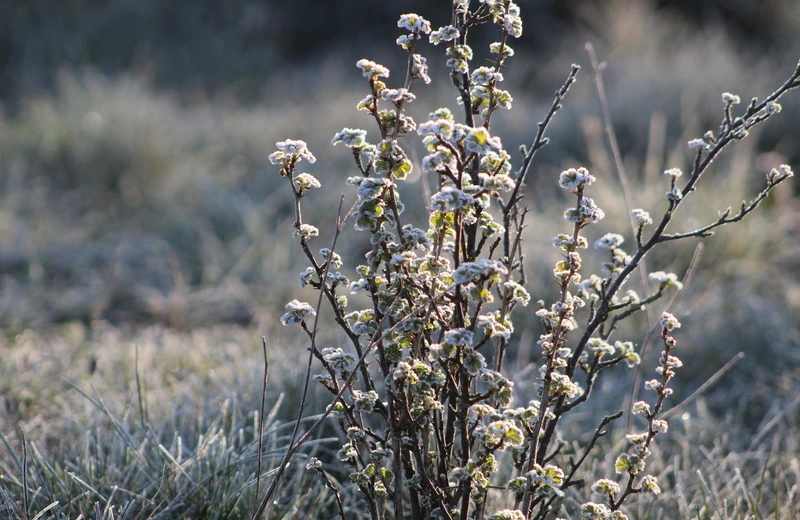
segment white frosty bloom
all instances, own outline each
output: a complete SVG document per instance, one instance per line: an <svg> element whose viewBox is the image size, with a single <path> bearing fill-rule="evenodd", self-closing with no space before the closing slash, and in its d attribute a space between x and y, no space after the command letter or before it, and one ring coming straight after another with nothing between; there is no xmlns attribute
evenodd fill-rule
<svg viewBox="0 0 800 520"><path fill-rule="evenodd" d="M676 187L673 187L670 191L666 193L667 199L670 200L678 202L682 199L682 193L680 189Z"/></svg>
<svg viewBox="0 0 800 520"><path fill-rule="evenodd" d="M666 170L662 173L666 176L676 179L682 175L684 173L678 168L673 168Z"/></svg>
<svg viewBox="0 0 800 520"><path fill-rule="evenodd" d="M306 240L311 237L319 235L319 230L315 226L308 224L301 224L296 230L294 234L294 238L301 238L301 240Z"/></svg>
<svg viewBox="0 0 800 520"><path fill-rule="evenodd" d="M444 138L448 138L453 135L454 125L451 120L441 118L439 119L427 121L418 125L417 132L419 135L424 136L431 134Z"/></svg>
<svg viewBox="0 0 800 520"><path fill-rule="evenodd" d="M496 512L488 517L488 520L524 520L525 518L524 514L519 510L515 509L515 510L504 509Z"/></svg>
<svg viewBox="0 0 800 520"><path fill-rule="evenodd" d="M515 181L510 176L505 174L491 175L484 173L480 173L478 176L484 189L492 191L512 191L515 186Z"/></svg>
<svg viewBox="0 0 800 520"><path fill-rule="evenodd" d="M494 150L499 150L503 147L500 138L495 136L491 136L489 132L485 127L481 126L482 127L471 128L468 133L464 141L464 147L468 152L475 153L482 155Z"/></svg>
<svg viewBox="0 0 800 520"><path fill-rule="evenodd" d="M657 282L663 287L672 286L676 287L678 290L682 289L683 285L678 279L674 273L667 273L663 271L658 271L648 274L648 280L652 282Z"/></svg>
<svg viewBox="0 0 800 520"><path fill-rule="evenodd" d="M514 56L514 50L507 44L503 45L503 42L494 42L490 44L490 53L495 54L500 54L502 48L503 58Z"/></svg>
<svg viewBox="0 0 800 520"><path fill-rule="evenodd" d="M321 184L315 177L307 173L300 173L293 178L293 183L297 191L301 193L310 189L315 188L320 188Z"/></svg>
<svg viewBox="0 0 800 520"><path fill-rule="evenodd" d="M593 520L608 520L611 516L612 512L606 505L590 502L588 502L581 505L581 517Z"/></svg>
<svg viewBox="0 0 800 520"><path fill-rule="evenodd" d="M333 370L339 374L349 372L350 368L355 360L352 356L346 353L340 348L327 347L322 349L321 354L323 359Z"/></svg>
<svg viewBox="0 0 800 520"><path fill-rule="evenodd" d="M779 113L782 109L782 106L778 103L773 101L768 103L767 104L765 108L767 112L771 114L775 113Z"/></svg>
<svg viewBox="0 0 800 520"><path fill-rule="evenodd" d="M517 14L512 14L510 7L509 12L505 15L504 20L503 27L506 32L511 36L515 38L519 38L522 34L522 21L521 17Z"/></svg>
<svg viewBox="0 0 800 520"><path fill-rule="evenodd" d="M451 25L448 25L430 33L429 39L431 44L437 45L442 42L448 42L454 40L460 36L459 30Z"/></svg>
<svg viewBox="0 0 800 520"><path fill-rule="evenodd" d="M594 203L593 199L586 197L582 197L578 208L571 208L565 211L564 218L569 222L584 222L586 221L597 222L605 217L605 213Z"/></svg>
<svg viewBox="0 0 800 520"><path fill-rule="evenodd" d="M411 75L412 79L421 78L426 84L430 84L431 80L428 74L428 67L426 58L418 54L413 54L412 59Z"/></svg>
<svg viewBox="0 0 800 520"><path fill-rule="evenodd" d="M396 44L402 47L406 50L408 50L412 42L414 42L419 38L415 34L406 34L399 36L396 40Z"/></svg>
<svg viewBox="0 0 800 520"><path fill-rule="evenodd" d="M456 46L446 48L446 54L448 58L446 62L446 66L460 72L467 73L469 68L468 61L473 58L473 50L467 45L454 45Z"/></svg>
<svg viewBox="0 0 800 520"><path fill-rule="evenodd" d="M410 102L416 99L416 96L407 89L405 88L392 89L390 88L386 88L380 91L380 97L381 99L390 101L396 104L403 102Z"/></svg>
<svg viewBox="0 0 800 520"><path fill-rule="evenodd" d="M486 315L478 315L476 322L476 325L483 330L487 337L497 336L502 338L509 339L514 330L513 325L507 317L501 321L499 310L494 313Z"/></svg>
<svg viewBox="0 0 800 520"><path fill-rule="evenodd" d="M710 149L710 145L706 143L703 139L694 139L690 140L687 144L690 149L697 149L708 150Z"/></svg>
<svg viewBox="0 0 800 520"><path fill-rule="evenodd" d="M739 104L741 101L739 96L725 91L722 95L722 100L724 104L729 105L735 104Z"/></svg>
<svg viewBox="0 0 800 520"><path fill-rule="evenodd" d="M587 343L587 347L600 356L606 355L610 356L615 354L615 348L611 344L606 341L598 337L594 337L589 339Z"/></svg>
<svg viewBox="0 0 800 520"><path fill-rule="evenodd" d="M501 277L508 274L507 268L498 260L481 259L476 262L467 262L463 263L453 272L452 276L455 283L460 284L468 283L474 281L480 277L497 280Z"/></svg>
<svg viewBox="0 0 800 520"><path fill-rule="evenodd" d="M620 492L620 488L619 484L612 480L608 479L600 479L593 484L591 488L594 493L599 494L609 494L616 495Z"/></svg>
<svg viewBox="0 0 800 520"><path fill-rule="evenodd" d="M475 198L451 186L446 186L431 197L431 205L433 209L443 212L453 212L475 203Z"/></svg>
<svg viewBox="0 0 800 520"><path fill-rule="evenodd" d="M621 235L613 233L607 233L602 237L597 240L594 244L594 248L598 250L604 249L606 250L613 249L621 245L624 241L624 237Z"/></svg>
<svg viewBox="0 0 800 520"><path fill-rule="evenodd" d="M649 404L643 401L636 401L632 406L631 414L637 415L650 416L651 412Z"/></svg>
<svg viewBox="0 0 800 520"><path fill-rule="evenodd" d="M642 209L638 208L632 210L631 213L638 226L639 225L649 225L653 222L648 212L647 212Z"/></svg>
<svg viewBox="0 0 800 520"><path fill-rule="evenodd" d="M300 275L300 287L306 287L316 273L316 270L312 267L308 266Z"/></svg>
<svg viewBox="0 0 800 520"><path fill-rule="evenodd" d="M503 81L503 74L495 71L493 67L483 66L475 69L471 75L472 84L482 85L486 85L493 80L497 82Z"/></svg>
<svg viewBox="0 0 800 520"><path fill-rule="evenodd" d="M770 182L776 182L788 178L795 176L789 164L781 164L778 168L774 168L769 172L767 174L767 180Z"/></svg>
<svg viewBox="0 0 800 520"><path fill-rule="evenodd" d="M422 32L426 34L431 33L431 27L430 22L421 16L415 13L402 14L397 23L397 27L403 28L411 32Z"/></svg>
<svg viewBox="0 0 800 520"><path fill-rule="evenodd" d="M664 433L668 431L668 424L666 420L660 419L656 419L652 421L653 430L657 433Z"/></svg>
<svg viewBox="0 0 800 520"><path fill-rule="evenodd" d="M510 300L514 302L519 303L524 306L527 306L530 301L531 297L529 293L523 286L516 282L512 281L504 282L504 286L509 292Z"/></svg>
<svg viewBox="0 0 800 520"><path fill-rule="evenodd" d="M284 140L276 143L277 151L269 155L269 159L272 164L286 164L292 161L296 161L304 159L313 164L317 160L309 150L305 141L299 140Z"/></svg>
<svg viewBox="0 0 800 520"><path fill-rule="evenodd" d="M675 316L667 312L663 312L660 318L659 323L662 329L666 329L669 331L681 327L680 323Z"/></svg>
<svg viewBox="0 0 800 520"><path fill-rule="evenodd" d="M370 79L376 79L380 77L384 77L388 78L390 73L388 68L384 66L367 59L361 59L356 64L357 67L362 70L363 76Z"/></svg>
<svg viewBox="0 0 800 520"><path fill-rule="evenodd" d="M299 301L295 299L288 303L285 308L289 311L280 318L281 323L285 326L291 324L300 323L307 317L312 317L317 315L313 307L308 303Z"/></svg>
<svg viewBox="0 0 800 520"><path fill-rule="evenodd" d="M559 186L565 189L571 189L576 188L582 185L591 185L596 180L595 176L594 178L584 166L579 168L570 168L562 172L561 173L559 179Z"/></svg>

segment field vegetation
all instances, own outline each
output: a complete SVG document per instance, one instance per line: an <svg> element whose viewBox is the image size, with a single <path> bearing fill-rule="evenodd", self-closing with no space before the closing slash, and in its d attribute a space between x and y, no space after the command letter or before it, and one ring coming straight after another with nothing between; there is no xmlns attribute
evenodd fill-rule
<svg viewBox="0 0 800 520"><path fill-rule="evenodd" d="M344 181L357 173L349 151L330 147L331 138L344 127L367 126L354 106L369 92L354 62L366 56L401 72L406 56L394 44L397 16L415 9L439 26L449 22L448 9L429 11L424 2L387 2L367 17L355 2L335 7L304 7L330 22L299 23L287 2L228 2L220 15L204 3L178 15L157 2L111 2L90 8L87 2L53 3L49 18L44 7L0 8L0 94L0 381L0 517L18 519L251 518L288 448L305 383L308 337L279 323L288 300L316 301L317 293L297 285L306 262L299 240L292 239L295 216L291 189L267 157L286 136L305 140L319 159L307 169L324 184L304 199L303 218L319 227L318 249L331 242L341 192L355 200ZM590 41L602 61L608 109L635 206L664 212L664 170L693 164L686 142L719 125L722 91L762 99L789 77L800 55L793 33L800 25L797 2L770 0L753 12L710 1L699 10L680 2L619 1L606 3L578 2L566 9L521 4L525 31L504 75L515 104L491 121L517 166L519 145L529 143L573 61L584 67L552 124L522 193L528 210L522 259L531 306L516 310L505 370L522 400L532 399L542 355L536 341L544 331L534 303L559 299L551 268L561 257L551 238L565 229L562 215L569 196L557 186L560 171L583 164L598 178L591 194L617 232L628 230L628 212L584 42ZM674 272L685 284L669 307L683 325L677 336L682 362L666 406L671 428L653 445L647 471L659 478L662 496L637 495L627 507L629 518L798 518L800 508L800 209L794 179L777 188L748 218L707 238L681 241L647 255L648 270ZM781 99L782 111L715 160L669 231L690 232L762 190L766 173L784 163L800 167L800 95L794 90ZM298 452L274 495L269 518L368 518L365 500L336 456L346 437L331 420ZM567 452L580 452L603 416L617 411L632 391L635 373L618 369L599 382L590 401L561 425ZM574 515L592 483L606 476L627 445L624 424L613 425L581 468L582 484L551 517ZM419 123L441 105L459 110L441 50L424 44L433 83L413 85L419 99L406 108ZM402 187L408 220L425 228L430 195L439 188L419 166L426 152L419 144L408 153L415 170ZM338 249L346 265L356 266L370 247L369 238L347 226ZM620 334L644 346L662 308L621 323ZM331 401L327 391L312 384L301 431L310 426ZM337 347L347 339L323 311L317 344ZM642 361L650 378L663 345L656 343ZM322 26L365 26L362 40ZM263 338L270 367L262 416ZM587 251L583 261L597 271L603 258ZM306 462L320 459L327 482ZM588 230L590 244L612 229ZM175 33L153 22L174 19Z"/></svg>

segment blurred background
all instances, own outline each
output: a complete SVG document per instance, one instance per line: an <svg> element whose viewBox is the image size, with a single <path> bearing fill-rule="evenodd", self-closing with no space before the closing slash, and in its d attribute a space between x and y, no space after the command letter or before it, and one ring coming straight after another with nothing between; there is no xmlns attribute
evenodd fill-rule
<svg viewBox="0 0 800 520"><path fill-rule="evenodd" d="M397 15L416 10L437 27L448 23L449 1L200 0L188 2L153 0L0 0L0 325L9 337L26 329L43 330L63 323L128 327L157 324L184 330L228 323L271 334L287 300L313 298L296 283L305 264L291 239L292 203L289 188L266 158L278 139L305 139L319 160L308 168L325 186L306 198L305 219L322 229L317 247L327 246L340 193L353 200L343 181L355 172L349 152L328 142L345 125L375 130L355 106L367 89L354 63L363 56L402 71L404 55L395 44ZM722 114L721 92L730 91L747 100L768 95L792 73L800 55L800 3L795 0L634 0L594 1L519 0L526 26L505 75L515 110L495 115L494 128L510 151L529 141L573 63L582 64L579 80L549 130L551 142L536 159L525 196L535 220L527 237L526 267L533 300L552 298L551 268L558 256L549 239L564 229L556 177L564 167L586 165L601 181L594 197L609 216L589 237L591 241L610 231L631 235L614 162L609 153L585 45L589 41L608 65L604 75L611 113L636 204L657 216L666 206L664 168L689 169L691 158L685 142L717 127ZM764 416L778 397L797 393L800 358L800 217L796 183L789 182L768 199L753 217L705 241L705 251L676 311L684 325L680 340L692 362L682 371L687 395L740 350L751 356L720 384L719 410L740 401L756 419ZM686 204L672 231L690 230L714 220L718 211L752 198L763 187L765 171L785 161L800 169L800 91L784 98L783 112L723 154ZM419 123L437 106L456 107L454 90L445 77L443 48L423 45L435 82L413 87L419 99L408 110ZM698 242L692 241L655 252L647 268L685 273ZM520 312L516 353L523 366L535 352L536 321ZM424 224L425 192L417 170L404 193L409 215ZM485 27L476 31L474 65L480 64L496 34ZM364 253L363 239L348 226L343 254L355 261ZM646 328L642 319L623 331L639 344ZM596 270L604 258L592 251L586 263Z"/></svg>

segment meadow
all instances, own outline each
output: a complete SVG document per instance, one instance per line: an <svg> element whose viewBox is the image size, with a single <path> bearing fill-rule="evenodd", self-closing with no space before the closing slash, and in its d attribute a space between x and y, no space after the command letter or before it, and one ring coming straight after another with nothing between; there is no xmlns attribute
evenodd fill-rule
<svg viewBox="0 0 800 520"><path fill-rule="evenodd" d="M291 191L267 156L286 137L306 140L319 160L307 168L327 187L308 196L303 217L320 228L320 245L331 241L340 194L355 171L351 154L329 145L338 130L366 124L354 107L367 92L354 63L365 56L400 70L404 58L393 44L394 34L379 45L347 42L315 51L299 66L287 58L246 56L231 70L223 56L210 61L223 70L195 90L158 70L82 66L41 67L53 76L30 92L3 75L6 111L0 113L0 396L0 517L19 519L250 518L287 449L304 384L307 337L279 324L288 300L317 298L297 283L305 261L298 241L291 240L294 208ZM660 477L662 495L636 497L627 507L631 518L798 518L800 512L800 211L795 180L777 188L749 218L704 240L688 240L648 256L648 269L676 272L686 285L670 306L683 325L678 340L683 367L676 375L669 432L654 447L648 470ZM616 232L627 230L627 211L584 43L590 40L607 67L602 74L621 157L637 207L657 208L664 204L662 170L692 163L685 143L719 124L722 91L762 99L793 72L800 54L790 32L800 25L800 10L790 2L768 2L769 40L743 40L732 24L690 18L685 12L654 3L629 1L599 7L586 1L554 43L519 48L505 73L515 109L497 115L493 127L511 152L529 141L573 61L584 67L548 132L549 143L537 157L523 194L530 213L522 263L532 300L554 301L559 293L551 271L560 254L550 240L560 230L565 197L558 188L558 172L583 163L599 180L593 195ZM800 165L800 94L794 90L781 100L782 112L717 158L671 231L691 231L759 192L766 172L781 163ZM335 457L344 437L332 420L297 454L275 496L270 518L332 518L338 516L337 493L348 518L368 518L363 498ZM617 410L631 392L633 375L617 369L594 390L590 404L564 423L565 453L579 453L600 417ZM521 402L533 397L542 323L528 307L516 311L507 368ZM439 49L425 48L434 82L418 87L419 101L407 109L419 122L438 106L457 107ZM433 183L418 167L425 152L421 146L409 153L415 168L404 192L407 218L424 226ZM626 441L623 425L609 429L580 471L586 486L603 476ZM347 225L340 254L352 266L369 248L369 242ZM620 331L644 345L656 314L631 318ZM326 409L330 396L312 385L304 428ZM323 311L319 344L338 345L344 340ZM263 335L270 366L262 416ZM305 465L311 456L322 460L328 483ZM565 497L564 517L580 505L577 491ZM258 429L264 423L263 461L259 459ZM229 90L219 78L227 74L240 80ZM656 346L643 363L651 371L656 362ZM596 268L603 259L587 252L585 262Z"/></svg>

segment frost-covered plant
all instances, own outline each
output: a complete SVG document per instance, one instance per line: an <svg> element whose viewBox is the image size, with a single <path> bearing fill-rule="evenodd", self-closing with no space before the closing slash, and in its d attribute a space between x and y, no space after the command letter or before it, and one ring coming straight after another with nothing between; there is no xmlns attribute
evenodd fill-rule
<svg viewBox="0 0 800 520"><path fill-rule="evenodd" d="M606 215L590 196L596 178L583 166L562 171L557 183L572 196L564 215L567 227L552 240L562 255L552 272L559 291L556 301L532 311L541 321L538 398L527 403L514 403L514 382L504 374L504 359L514 328L511 314L531 301L520 262L527 210L521 203L521 191L534 156L548 141L543 135L580 69L573 65L529 147L523 147L518 167L491 126L497 109L511 109L513 98L500 87L507 61L514 53L509 43L523 33L519 6L508 0L453 1L452 24L436 29L419 14L403 14L397 25L403 32L396 42L409 55L404 80L396 89L387 86L390 70L365 58L356 63L367 82L367 95L356 107L373 121L378 134L370 140L365 129L345 128L331 140L351 149L358 174L348 179L357 199L350 213L339 212L333 245L314 254L311 245L319 230L302 219L301 200L321 184L314 176L299 172L300 161L315 162L304 141L281 141L270 158L290 184L296 202L295 236L310 264L300 275L300 286L319 290L317 306L292 300L281 322L300 325L311 341L308 381L317 381L333 395L331 404L316 426L304 434L293 432L290 450L254 517L262 515L290 458L325 418L336 418L346 440L336 455L363 498L371 518L460 519L474 518L525 519L553 517L568 489L582 485L576 474L608 424L623 413L604 418L580 457L563 460L558 428L564 417L588 399L602 371L615 365L638 366L641 357L632 341L611 340L619 322L645 309L672 288L683 287L675 274L658 271L648 275L653 287L646 295L622 288L650 251L660 244L691 237L708 237L714 228L741 220L793 172L786 164L768 173L765 188L735 214L725 210L715 221L688 233L666 233L667 227L715 157L731 142L746 137L749 129L780 111L779 96L800 85L800 66L783 86L760 103L756 98L738 115L733 112L739 96L723 93L724 115L718 129L688 143L695 156L686 176L677 167L666 170L665 211L656 219L642 208L632 210L633 240L609 232L593 244L604 258L600 274L585 274L581 251L589 246L584 229L598 225ZM672 333L681 323L666 311L658 322L664 346L657 377L644 385L657 394L653 405L637 400L628 412L645 418L645 430L626 436L632 447L618 456L609 476L582 490L584 499L576 510L585 518L623 518L626 498L645 491L660 494L658 479L645 471L655 435L667 432L667 422L660 417L675 369L681 367ZM430 82L426 58L417 52L425 39L445 47L445 58L461 109L459 117L446 107L434 111L419 125L405 113L416 81ZM418 228L406 218L399 192L413 166L407 146L416 132L427 151L420 165L438 186L430 201L427 228ZM362 263L344 275L334 246L347 220L369 237L371 246ZM349 339L349 346L319 348L315 342L321 301L327 300L336 322ZM474 52L467 43L468 32L483 24L495 24L500 39L489 46L490 65L472 67ZM362 293L367 306L352 308L347 293ZM506 501L493 505L489 488L505 490ZM319 460L309 465L335 490ZM311 376L314 357L323 373ZM499 471L500 457L510 466Z"/></svg>

